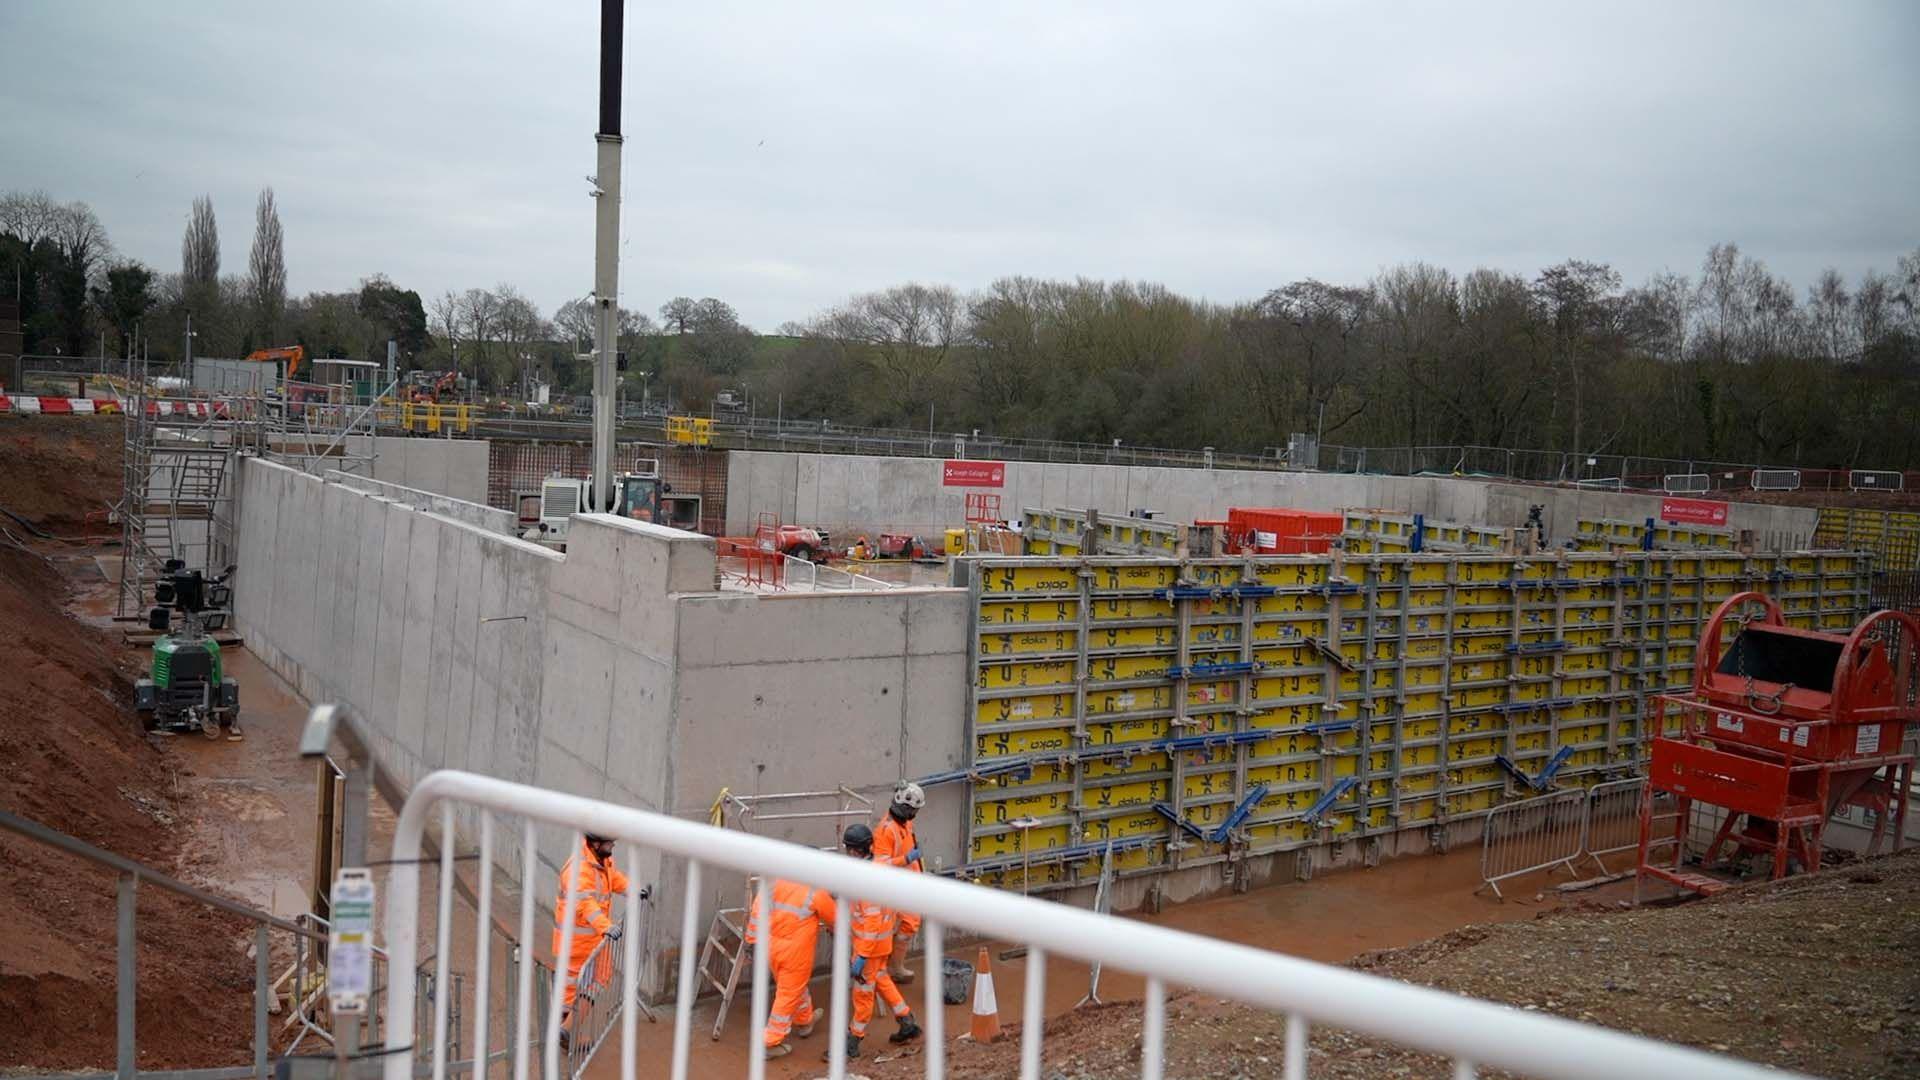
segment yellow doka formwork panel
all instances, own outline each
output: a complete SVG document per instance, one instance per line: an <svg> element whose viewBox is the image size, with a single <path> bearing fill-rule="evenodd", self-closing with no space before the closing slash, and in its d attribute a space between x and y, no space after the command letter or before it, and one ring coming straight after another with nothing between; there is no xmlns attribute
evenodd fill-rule
<svg viewBox="0 0 1920 1080"><path fill-rule="evenodd" d="M1089 882L1107 857L1124 874L1238 862L1253 855L1445 824L1546 786L1587 785L1641 771L1651 735L1642 721L1645 695L1689 682L1699 628L1720 599L1751 588L1771 593L1795 626L1850 627L1865 611L1870 559L1861 553L1829 551L1747 556L1710 550L1596 553L1279 556L1200 560L972 556L956 561L956 580L971 589L974 615L966 874L994 884L1041 889Z"/></svg>

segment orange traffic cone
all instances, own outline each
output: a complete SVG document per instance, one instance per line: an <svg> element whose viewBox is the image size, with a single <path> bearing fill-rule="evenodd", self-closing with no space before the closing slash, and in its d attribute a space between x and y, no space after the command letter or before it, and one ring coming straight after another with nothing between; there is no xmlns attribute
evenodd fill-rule
<svg viewBox="0 0 1920 1080"><path fill-rule="evenodd" d="M994 990L988 949L982 945L979 954L973 1000L970 1037L976 1043L988 1043L996 1041L1002 1036L996 996Z"/></svg>

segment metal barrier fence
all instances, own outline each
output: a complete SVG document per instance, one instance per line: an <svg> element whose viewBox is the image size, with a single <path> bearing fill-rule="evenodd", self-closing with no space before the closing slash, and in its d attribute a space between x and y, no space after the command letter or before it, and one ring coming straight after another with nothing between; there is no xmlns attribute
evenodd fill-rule
<svg viewBox="0 0 1920 1080"><path fill-rule="evenodd" d="M1904 474L1898 471L1876 470L1850 470L1848 476L1849 489L1857 491L1872 490L1898 491L1904 489Z"/></svg>
<svg viewBox="0 0 1920 1080"><path fill-rule="evenodd" d="M562 1042L563 1077L578 1077L587 1068L630 1001L652 1023L657 1019L650 1007L636 994L623 994L618 991L631 982L626 977L627 950L611 938L603 937L583 962L577 982L576 998L563 1026L567 1036ZM556 1025L559 1018L550 1010L545 1024ZM554 1002L560 999L550 983L546 989ZM626 922L625 929L633 933L637 927ZM643 923L641 953L645 952Z"/></svg>
<svg viewBox="0 0 1920 1080"><path fill-rule="evenodd" d="M1572 870L1583 849L1587 816L1587 791L1575 788L1498 806L1487 815L1484 826L1481 865L1482 887L1491 887L1495 895L1504 899L1497 882L1562 864Z"/></svg>
<svg viewBox="0 0 1920 1080"><path fill-rule="evenodd" d="M700 928L697 902L707 868L786 879L922 915L927 957L943 957L946 928L962 926L987 938L1028 944L1019 1075L1030 1080L1041 1076L1046 962L1051 952L1146 975L1140 1062L1143 1077L1160 1078L1166 1051L1166 989L1172 983L1288 1014L1281 1066L1287 1080L1305 1077L1309 1026L1316 1023L1358 1032L1453 1059L1456 1080L1487 1065L1549 1080L1684 1075L1692 1080L1747 1079L1783 1075L1752 1064L1131 920L1124 920L766 838L468 773L442 771L423 778L406 801L396 824L387 910L388 950L398 957L417 953L420 910L418 861L429 820L449 820L455 803L478 810L480 896L490 896L495 814L523 819L526 880L534 880L535 823L594 832L683 863L685 880L671 1077L688 1076ZM851 929L844 917L833 928L829 1031L847 1029ZM926 977L924 1075L944 1077L947 1046L941 978ZM754 950L749 1077L765 1076L763 1032L769 997L767 949ZM396 977L388 986L389 1046L411 1046L415 1039L413 981ZM637 1075L636 1010L620 1012L621 1078ZM637 993L639 937L624 936L619 1000ZM441 1080L448 1071L442 1045L448 1002L435 999L432 1077ZM514 1076L528 1078L531 1040L524 1008L513 1037ZM440 877L438 940L449 941L451 873ZM829 1076L846 1077L845 1042L829 1038ZM384 1061L384 1080L411 1080L405 1055L390 1055ZM522 939L532 936L535 890L521 890ZM564 1080L556 1038L547 1041L546 1080ZM637 877L625 895L626 925L637 925L641 900ZM768 906L760 907L759 937L770 939ZM524 969L517 992L524 1005L533 991ZM568 951L571 920L562 920L561 955ZM577 903L577 877L562 904ZM549 1032L557 1036L558 1010L548 1018Z"/></svg>
<svg viewBox="0 0 1920 1080"><path fill-rule="evenodd" d="M1597 784L1587 790L1586 820L1581 855L1593 860L1603 873L1612 873L1600 856L1637 850L1639 842L1641 804L1647 784L1644 776L1624 779Z"/></svg>

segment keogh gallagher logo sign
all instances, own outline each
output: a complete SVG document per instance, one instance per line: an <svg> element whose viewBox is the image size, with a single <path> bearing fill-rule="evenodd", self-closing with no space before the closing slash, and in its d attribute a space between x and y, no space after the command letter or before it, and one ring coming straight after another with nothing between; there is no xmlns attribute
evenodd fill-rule
<svg viewBox="0 0 1920 1080"><path fill-rule="evenodd" d="M1728 504L1724 502L1683 498L1663 498L1659 517L1666 522L1715 526L1726 526L1728 519Z"/></svg>
<svg viewBox="0 0 1920 1080"><path fill-rule="evenodd" d="M943 464L942 486L985 487L1000 487L1004 485L1005 463L996 461L946 460Z"/></svg>

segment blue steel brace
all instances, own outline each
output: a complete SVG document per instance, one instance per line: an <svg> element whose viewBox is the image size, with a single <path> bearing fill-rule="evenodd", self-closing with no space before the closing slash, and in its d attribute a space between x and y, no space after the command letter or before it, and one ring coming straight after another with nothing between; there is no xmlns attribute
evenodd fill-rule
<svg viewBox="0 0 1920 1080"><path fill-rule="evenodd" d="M1310 806L1301 819L1305 824L1315 824L1341 798L1358 783L1358 777L1350 776L1341 779Z"/></svg>
<svg viewBox="0 0 1920 1080"><path fill-rule="evenodd" d="M1268 790L1268 784L1262 783L1255 786L1235 808L1209 838L1216 843L1225 843L1233 829L1239 826L1250 814Z"/></svg>
<svg viewBox="0 0 1920 1080"><path fill-rule="evenodd" d="M1184 832L1199 840L1208 840L1208 835L1197 826L1180 816L1171 805L1163 801L1156 801L1151 805L1154 811L1167 819Z"/></svg>
<svg viewBox="0 0 1920 1080"><path fill-rule="evenodd" d="M1535 791L1544 791L1549 788L1555 775L1574 752L1573 746L1561 745L1549 759L1537 777L1529 776L1513 761L1503 755L1496 756L1496 764Z"/></svg>

